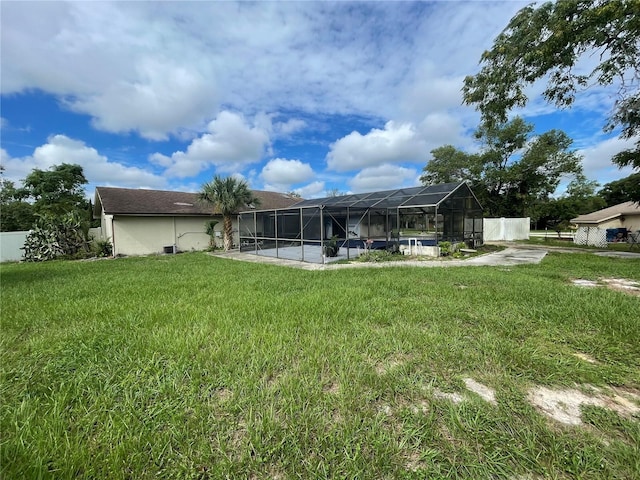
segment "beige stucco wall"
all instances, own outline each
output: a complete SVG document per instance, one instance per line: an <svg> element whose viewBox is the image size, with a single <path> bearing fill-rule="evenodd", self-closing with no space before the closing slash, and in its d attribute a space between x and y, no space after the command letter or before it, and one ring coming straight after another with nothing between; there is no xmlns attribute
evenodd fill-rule
<svg viewBox="0 0 640 480"><path fill-rule="evenodd" d="M640 215L626 215L628 216L624 216L624 220L622 226L626 228L631 231L636 231L640 230Z"/></svg>
<svg viewBox="0 0 640 480"><path fill-rule="evenodd" d="M114 247L114 255L141 255L157 253L163 253L165 246L177 245L178 251L205 250L209 244L209 236L205 233L206 223L211 219L204 217L172 217L114 216L113 221L113 231L110 236ZM216 226L216 230L222 230L222 221ZM110 224L108 217L105 223Z"/></svg>

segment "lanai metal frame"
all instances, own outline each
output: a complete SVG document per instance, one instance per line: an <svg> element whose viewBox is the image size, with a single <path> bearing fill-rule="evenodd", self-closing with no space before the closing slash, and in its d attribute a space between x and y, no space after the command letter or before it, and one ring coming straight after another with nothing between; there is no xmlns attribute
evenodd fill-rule
<svg viewBox="0 0 640 480"><path fill-rule="evenodd" d="M435 245L442 241L464 242L473 247L483 243L482 207L466 182L461 182L364 193L304 200L288 208L272 210L254 210L242 212L238 215L240 246L241 251L259 254L275 248L275 256L279 257L279 249L286 248L289 253L293 247L301 249L296 259L303 261L313 261L305 256L305 245L315 245L324 251L328 242L336 242L341 247L346 247L346 256L350 259L350 248L366 247L366 240L374 248L397 248L398 244L406 240L399 234L408 219L423 225L423 236L418 235L423 243Z"/></svg>

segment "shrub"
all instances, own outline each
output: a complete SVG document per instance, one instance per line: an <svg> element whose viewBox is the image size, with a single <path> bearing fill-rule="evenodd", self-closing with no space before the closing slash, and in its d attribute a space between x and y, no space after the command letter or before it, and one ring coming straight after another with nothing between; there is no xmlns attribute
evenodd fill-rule
<svg viewBox="0 0 640 480"><path fill-rule="evenodd" d="M381 262L398 260L398 255L388 251L384 250L372 250L359 256L357 260L361 262Z"/></svg>
<svg viewBox="0 0 640 480"><path fill-rule="evenodd" d="M451 242L445 241L438 243L438 245L440 248L440 255L443 256L449 256L452 252L452 246Z"/></svg>
<svg viewBox="0 0 640 480"><path fill-rule="evenodd" d="M328 257L335 257L337 256L339 251L338 242L337 243L338 237L335 235L330 238L332 239L327 240L324 246L324 254Z"/></svg>
<svg viewBox="0 0 640 480"><path fill-rule="evenodd" d="M61 257L74 258L85 258L90 250L87 235L87 229L77 212L70 212L61 217L40 217L26 239L24 248L24 260L33 262L50 260Z"/></svg>
<svg viewBox="0 0 640 480"><path fill-rule="evenodd" d="M94 243L94 251L97 257L109 257L113 255L113 246L109 240L100 240Z"/></svg>

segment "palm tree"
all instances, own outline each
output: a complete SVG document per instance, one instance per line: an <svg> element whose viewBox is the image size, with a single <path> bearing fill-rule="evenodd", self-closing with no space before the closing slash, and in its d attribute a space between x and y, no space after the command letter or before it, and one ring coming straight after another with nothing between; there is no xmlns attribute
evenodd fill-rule
<svg viewBox="0 0 640 480"><path fill-rule="evenodd" d="M241 207L251 205L258 205L260 202L250 189L245 181L230 177L223 178L216 175L212 181L204 184L199 193L199 199L213 206L214 213L220 213L223 217L223 228L224 250L227 251L231 249L233 244L232 215L238 212Z"/></svg>

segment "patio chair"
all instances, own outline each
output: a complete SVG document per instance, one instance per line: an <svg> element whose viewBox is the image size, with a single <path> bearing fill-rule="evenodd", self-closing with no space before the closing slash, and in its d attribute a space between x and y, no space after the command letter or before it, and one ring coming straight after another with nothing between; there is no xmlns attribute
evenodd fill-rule
<svg viewBox="0 0 640 480"><path fill-rule="evenodd" d="M628 232L627 237L627 241L630 245L629 249L632 250L636 246L639 250L640 248L640 230L639 230L635 232Z"/></svg>

